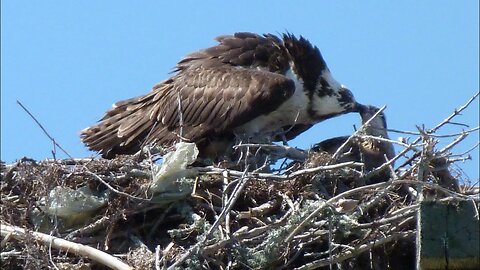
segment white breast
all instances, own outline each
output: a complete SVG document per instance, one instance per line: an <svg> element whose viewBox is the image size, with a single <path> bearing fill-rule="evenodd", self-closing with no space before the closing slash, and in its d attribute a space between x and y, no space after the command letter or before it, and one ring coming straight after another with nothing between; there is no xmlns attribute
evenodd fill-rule
<svg viewBox="0 0 480 270"><path fill-rule="evenodd" d="M234 129L234 133L238 135L249 135L273 133L279 131L281 127L302 123L306 124L311 123L312 120L309 116L307 109L309 98L306 94L303 87L303 82L290 70L284 75L295 82L295 91L293 95L276 110L268 114L260 116Z"/></svg>

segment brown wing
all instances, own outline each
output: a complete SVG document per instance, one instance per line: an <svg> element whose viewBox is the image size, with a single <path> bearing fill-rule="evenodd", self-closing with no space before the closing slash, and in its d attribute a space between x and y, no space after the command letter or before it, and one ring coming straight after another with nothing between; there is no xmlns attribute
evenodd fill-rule
<svg viewBox="0 0 480 270"><path fill-rule="evenodd" d="M178 71L189 69L195 69L199 67L208 68L223 66L226 64L233 66L252 67L260 67L272 72L283 74L288 70L291 57L284 45L282 40L271 34L266 34L262 36L257 34L245 32L230 35L220 36L215 39L220 43L215 46L193 53L187 56L177 64L176 69Z"/></svg>
<svg viewBox="0 0 480 270"><path fill-rule="evenodd" d="M158 85L147 95L117 103L96 126L84 130L81 136L82 140L91 149L98 151L108 158L118 154L128 154L136 152L143 143L157 143L161 145L170 145L182 138L191 141L198 141L210 135L231 132L231 129L252 119L275 109L294 93L294 83L285 76L267 71L246 69L237 67L225 66L216 68L191 68L184 70L172 78Z"/></svg>

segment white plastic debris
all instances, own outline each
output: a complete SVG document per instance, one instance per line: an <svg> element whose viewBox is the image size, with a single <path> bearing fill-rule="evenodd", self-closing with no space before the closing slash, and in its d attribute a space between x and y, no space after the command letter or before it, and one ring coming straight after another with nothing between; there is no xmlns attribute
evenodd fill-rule
<svg viewBox="0 0 480 270"><path fill-rule="evenodd" d="M154 194L165 193L187 193L191 192L193 185L187 180L195 176L199 173L193 169L187 169L187 166L193 163L196 159L199 152L195 144L196 143L189 143L181 142L176 144L176 151L168 153L164 156L163 164L159 165L154 165L153 170L153 180L149 190Z"/></svg>
<svg viewBox="0 0 480 270"><path fill-rule="evenodd" d="M55 228L62 232L82 225L91 220L99 208L107 205L108 190L98 195L94 194L87 186L76 189L61 186L57 186L49 192L48 196L41 198L38 202L38 208L33 208L29 213L30 220L37 230L44 232L48 232Z"/></svg>
<svg viewBox="0 0 480 270"><path fill-rule="evenodd" d="M82 187L75 190L68 187L57 186L49 193L48 197L43 197L39 202L40 207L46 214L67 218L81 214L92 212L106 205L107 200L106 195L102 196L94 195L88 186Z"/></svg>

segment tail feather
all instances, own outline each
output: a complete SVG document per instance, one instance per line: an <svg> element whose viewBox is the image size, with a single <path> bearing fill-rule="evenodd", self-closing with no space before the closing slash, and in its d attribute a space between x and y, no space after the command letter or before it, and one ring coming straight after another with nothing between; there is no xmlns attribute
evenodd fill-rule
<svg viewBox="0 0 480 270"><path fill-rule="evenodd" d="M82 141L90 149L99 152L104 158L112 158L118 154L132 154L138 151L149 131L153 127L153 123L148 116L149 106L138 106L138 102L139 98L135 98L120 102L114 105L96 125L83 130L80 136Z"/></svg>

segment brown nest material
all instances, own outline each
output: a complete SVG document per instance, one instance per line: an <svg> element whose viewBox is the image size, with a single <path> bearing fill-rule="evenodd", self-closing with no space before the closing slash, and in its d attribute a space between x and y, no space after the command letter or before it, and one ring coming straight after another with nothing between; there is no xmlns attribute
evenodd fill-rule
<svg viewBox="0 0 480 270"><path fill-rule="evenodd" d="M339 160L335 154L324 152L311 152L305 161L291 162L288 167L276 172L262 170L246 171L209 166L184 169L186 173L173 178L159 191L151 191L152 182L159 177L156 164L149 159L140 160L135 156L125 156L110 160L101 159L53 160L37 161L24 158L13 164L2 164L1 201L2 269L151 269L191 268L196 269L415 269L415 244L417 212L422 199L455 201L470 200L478 202L478 188L458 184L459 176L452 175L448 165L452 160L449 153L456 143L436 150L437 141L430 136L450 120L453 116L433 130L419 130L418 139L411 143L399 142L404 148L397 156L369 171L364 170L362 160ZM361 140L363 135L356 132L348 141ZM393 161L403 158L403 163L394 168ZM377 178L375 182L369 183L372 176Z"/></svg>
<svg viewBox="0 0 480 270"><path fill-rule="evenodd" d="M152 177L149 165L140 163L131 157L123 157L113 160L78 160L36 161L24 159L6 167L2 174L2 232L7 226L24 229L24 236L16 233L3 234L2 251L2 269L50 269L54 263L59 269L103 269L103 265L87 254L68 251L61 247L53 247L32 233L36 231L111 254L135 269L151 269L175 265L185 267L219 269L229 266L235 269L267 269L286 268L311 269L331 265L335 268L385 269L415 265L415 246L414 241L418 199L408 187L422 184L424 192L434 196L462 199L461 195L428 181L418 181L413 173L400 179L363 186L356 185L362 174L351 164L327 165L330 161L327 153L311 154L305 164L294 164L295 171L283 174L237 171L211 167L196 168L200 172L193 183L195 190L187 194L180 192L178 198L168 193L168 199L152 201L147 192L139 193ZM41 201L59 186L75 190L87 186L95 194L106 194L106 203L99 208L82 215L63 217L46 213Z"/></svg>

